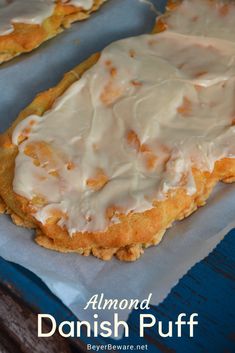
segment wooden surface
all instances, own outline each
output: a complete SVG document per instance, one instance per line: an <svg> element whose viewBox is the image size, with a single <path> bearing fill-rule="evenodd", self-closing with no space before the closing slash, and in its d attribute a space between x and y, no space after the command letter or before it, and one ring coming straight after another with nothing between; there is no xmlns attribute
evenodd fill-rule
<svg viewBox="0 0 235 353"><path fill-rule="evenodd" d="M36 313L31 310L22 300L16 296L14 296L12 291L1 285L0 286L0 352L19 353L46 353L70 353L71 351L67 340L66 342L57 332L53 337L43 338L37 338L37 318ZM50 328L46 325L44 325L45 333Z"/></svg>
<svg viewBox="0 0 235 353"><path fill-rule="evenodd" d="M199 325L195 331L195 337L190 339L184 330L182 338L160 338L153 329L149 329L144 339L138 338L137 321L139 312L133 312L128 321L131 331L130 337L117 341L100 338L88 338L84 336L80 339L76 339L72 341L62 339L56 335L51 339L44 339L38 340L36 336L36 312L50 313L60 322L64 320L76 320L72 313L58 300L36 276L19 266L12 264L0 259L0 348L0 352L6 353L39 352L61 352L66 353L70 351L77 352L86 351L86 344L148 344L148 352L165 353L235 353L235 347L235 229L225 239L209 256L191 269L180 281L163 303L156 307L151 307L151 312L166 325L169 320L175 321L179 313L184 312L188 314L196 311L199 315ZM27 332L27 338L22 332ZM125 351L119 348L118 352ZM27 308L23 302L27 302Z"/></svg>
<svg viewBox="0 0 235 353"><path fill-rule="evenodd" d="M0 259L0 353L15 353L28 352L37 353L39 349L43 349L43 353L58 352L85 352L87 343L104 344L110 343L117 344L148 344L148 352L165 353L235 353L235 231L232 231L211 255L195 266L183 277L164 302L158 306L152 308L151 312L166 324L168 320L176 320L178 314L182 312L191 313L196 311L199 315L199 322L194 339L190 339L185 333L182 338L168 338L164 339L157 336L154 330L148 330L146 337L142 339L138 338L137 322L138 312L133 312L129 319L129 325L132 331L130 337L117 342L112 340L99 338L93 339L83 337L72 342L63 340L56 336L51 340L42 339L42 343L37 339L35 331L35 320L37 312L48 313L54 316L58 323L62 321L76 319L73 315L47 288L35 275L19 266ZM36 51L26 57L18 58L13 63L2 66L1 77L5 77L5 82L10 82L12 77L16 78L13 85L1 90L0 129L2 132L17 115L19 111L25 107L37 93L54 85L62 76L64 72L68 71L78 63L94 52L99 50L109 43L122 37L150 32L156 14L141 5L141 1L135 0L114 0L108 2L103 8L86 23L74 25L70 30L41 47ZM44 51L48 51L48 58L38 72L35 69L33 58L41 55L42 59ZM166 0L151 0L159 11L163 9ZM23 69L26 63L26 58L29 75L24 75ZM79 44L75 46L72 38L79 40ZM61 45L66 46L66 51L61 51ZM74 37L69 37L69 33L74 31ZM24 327L24 332L20 333L20 327ZM89 28L97 29L90 33ZM84 37L83 30L89 35ZM134 4L139 4L140 11ZM126 2L130 5L126 10ZM78 29L79 35L75 34ZM36 74L32 76L35 70Z"/></svg>

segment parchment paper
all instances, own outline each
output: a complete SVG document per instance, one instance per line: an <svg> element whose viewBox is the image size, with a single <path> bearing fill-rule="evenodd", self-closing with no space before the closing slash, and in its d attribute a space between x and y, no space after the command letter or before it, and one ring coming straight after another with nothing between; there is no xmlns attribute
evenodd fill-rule
<svg viewBox="0 0 235 353"><path fill-rule="evenodd" d="M228 185L220 184L210 198L207 205L185 220L177 223L167 233L159 246L148 249L140 260L134 263L123 263L114 259L109 262L103 262L93 257L86 258L76 254L61 254L41 248L33 242L33 232L14 226L8 216L0 216L0 256L23 266L34 272L46 283L50 290L62 300L74 313L79 319L92 321L94 312L90 310L86 311L82 309L91 296L103 292L106 298L112 298L127 299L132 298L145 299L151 291L153 295L151 304L157 304L163 300L178 281L194 264L204 258L223 238L228 231L235 226L235 185ZM124 37L150 31L153 25L155 14L145 2L134 0L111 0L88 21L82 23L74 24L71 29L45 44L31 54L23 56L9 63L0 66L0 130L3 131L24 107L32 100L36 93L52 86L61 78L62 74L75 66L93 52L101 49L111 41ZM99 311L100 320L111 320L113 311ZM119 311L120 319L127 319L129 311ZM158 9L162 9L163 1L154 1Z"/></svg>

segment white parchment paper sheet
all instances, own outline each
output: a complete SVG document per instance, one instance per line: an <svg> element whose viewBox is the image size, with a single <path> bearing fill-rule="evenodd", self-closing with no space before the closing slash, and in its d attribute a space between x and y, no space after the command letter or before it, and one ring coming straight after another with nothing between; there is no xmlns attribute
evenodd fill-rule
<svg viewBox="0 0 235 353"><path fill-rule="evenodd" d="M178 223L168 231L163 240L159 246L148 249L140 260L134 263L124 263L114 260L107 262L103 262L93 257L83 257L76 254L61 254L44 249L36 245L33 241L33 232L14 226L8 216L0 216L0 256L28 268L40 277L47 285L74 313L80 319L93 321L94 311L82 309L91 296L97 293L104 293L106 298L135 298L144 299L152 291L152 304L157 304L163 300L172 288L191 266L202 259L222 240L224 236L235 224L235 185L225 185L221 184L216 189L206 206L185 220ZM0 90L1 94L0 113L0 130L3 131L17 115L32 99L36 93L53 85L61 78L62 74L75 66L93 52L101 49L110 42L119 38L149 31L153 25L155 15L146 3L136 0L111 0L87 22L74 24L70 30L45 44L31 54L23 56L0 67ZM100 320L112 320L112 311L99 311ZM127 319L129 311L120 311L120 319ZM154 1L160 10L164 1Z"/></svg>

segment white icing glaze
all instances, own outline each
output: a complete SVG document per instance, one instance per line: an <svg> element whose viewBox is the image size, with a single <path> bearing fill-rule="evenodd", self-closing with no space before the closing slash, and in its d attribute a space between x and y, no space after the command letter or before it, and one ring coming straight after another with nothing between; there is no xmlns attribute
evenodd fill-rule
<svg viewBox="0 0 235 353"><path fill-rule="evenodd" d="M230 0L226 1L218 0L184 0L177 10L172 12L168 19L167 18L168 29L176 32L190 35L192 34L200 36L207 36L235 41L234 19L235 13L235 8L234 3Z"/></svg>
<svg viewBox="0 0 235 353"><path fill-rule="evenodd" d="M52 15L55 7L55 0L0 0L0 35L5 35L11 33L13 30L13 23L39 24L41 24L44 20ZM87 10L91 8L94 0L65 0L61 2L63 2L68 5L73 5Z"/></svg>
<svg viewBox="0 0 235 353"><path fill-rule="evenodd" d="M77 7L80 7L86 10L89 10L92 6L94 2L94 0L62 0L62 3L67 3L65 4L73 5Z"/></svg>
<svg viewBox="0 0 235 353"><path fill-rule="evenodd" d="M235 104L234 100L235 86L235 42L232 37L220 39L215 38L216 24L210 25L205 29L207 37L199 36L197 27L190 34L186 19L182 34L174 32L173 30L154 35L144 35L119 41L104 49L98 63L89 70L57 100L51 110L45 113L43 117L31 116L18 124L13 133L13 143L18 145L19 151L16 161L13 187L15 192L31 200L39 196L46 200L46 205L35 207L35 217L43 223L57 210L63 213L58 225L66 227L71 235L77 231L103 231L109 224L118 222L118 212L140 212L152 208L153 200L163 199L167 191L182 186L192 195L196 190L192 173L192 166L205 170L212 171L216 160L226 157L235 157ZM213 16L206 3L199 0L208 17ZM190 3L197 15L198 9L198 0ZM113 207L115 211L110 219L107 215ZM99 183L94 189L94 183L99 176ZM221 28L220 16L216 21ZM235 24L235 11L233 7L233 20ZM28 138L20 143L21 136ZM35 125L29 126L33 119Z"/></svg>

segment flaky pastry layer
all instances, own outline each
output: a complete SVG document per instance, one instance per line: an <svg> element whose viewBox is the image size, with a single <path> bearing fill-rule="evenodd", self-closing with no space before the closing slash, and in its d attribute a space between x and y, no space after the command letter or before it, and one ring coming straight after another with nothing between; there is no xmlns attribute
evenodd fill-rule
<svg viewBox="0 0 235 353"><path fill-rule="evenodd" d="M14 31L6 35L0 35L0 64L9 60L23 53L29 52L36 48L46 41L60 33L74 22L83 20L88 18L92 12L96 11L107 0L94 0L94 3L91 9L87 10L70 5L66 5L61 3L56 4L53 15L44 20L41 25L37 24L14 23Z"/></svg>
<svg viewBox="0 0 235 353"><path fill-rule="evenodd" d="M76 252L83 255L91 254L103 260L110 260L114 254L121 261L133 261L139 258L145 248L159 243L167 228L171 226L174 221L187 217L199 207L204 205L215 185L220 181L230 183L235 181L235 159L225 158L216 162L212 173L193 168L193 174L197 191L192 195L188 195L184 188L178 188L167 193L164 201L155 201L153 209L140 213L132 213L120 216L120 223L111 225L105 232L88 232L82 233L78 232L70 237L66 229L62 229L58 224L59 218L54 216L43 225L32 216L32 204L25 198L14 193L12 186L14 175L15 161L18 151L18 147L12 144L12 132L17 124L31 114L42 115L51 107L57 98L61 96L72 83L79 79L83 73L95 64L99 58L99 54L95 54L87 60L65 75L62 81L55 87L39 94L29 106L21 112L18 118L6 133L0 137L0 194L1 198L0 211L10 213L14 223L21 226L32 228L36 228L36 242L46 248L63 252ZM154 32L164 31L164 24L161 20L156 23Z"/></svg>

